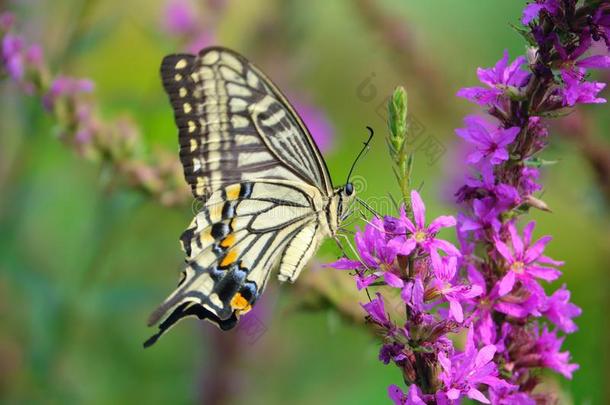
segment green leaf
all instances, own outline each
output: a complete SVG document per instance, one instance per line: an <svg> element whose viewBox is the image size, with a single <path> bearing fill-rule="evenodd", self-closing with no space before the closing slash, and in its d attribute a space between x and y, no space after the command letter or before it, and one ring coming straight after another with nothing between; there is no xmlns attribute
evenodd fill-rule
<svg viewBox="0 0 610 405"><path fill-rule="evenodd" d="M511 28L524 38L529 44L533 46L537 46L538 45L530 30L528 28L510 23Z"/></svg>

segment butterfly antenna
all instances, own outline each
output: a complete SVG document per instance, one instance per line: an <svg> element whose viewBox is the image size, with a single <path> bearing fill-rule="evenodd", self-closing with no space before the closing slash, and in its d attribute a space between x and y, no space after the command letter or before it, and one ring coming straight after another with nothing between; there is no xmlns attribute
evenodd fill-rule
<svg viewBox="0 0 610 405"><path fill-rule="evenodd" d="M381 215L371 207L363 200L357 197L356 196L356 201L361 204L364 208L378 218L381 218Z"/></svg>
<svg viewBox="0 0 610 405"><path fill-rule="evenodd" d="M354 169L356 165L359 160L365 153L369 149L369 145L374 135L374 133L373 129L369 126L365 127L367 128L370 133L370 134L366 142L365 142L363 147L357 156L352 165L348 174L346 184L348 183Z"/></svg>

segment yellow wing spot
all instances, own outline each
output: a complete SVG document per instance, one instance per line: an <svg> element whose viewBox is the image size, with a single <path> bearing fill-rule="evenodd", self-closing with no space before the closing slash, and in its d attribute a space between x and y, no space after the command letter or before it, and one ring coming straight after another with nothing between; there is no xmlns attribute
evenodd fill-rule
<svg viewBox="0 0 610 405"><path fill-rule="evenodd" d="M186 67L187 66L187 62L186 59L182 59L178 61L175 66L175 69L182 69Z"/></svg>
<svg viewBox="0 0 610 405"><path fill-rule="evenodd" d="M223 259L220 264L220 266L224 267L229 266L234 263L237 257L238 253L236 249L229 251L225 257Z"/></svg>
<svg viewBox="0 0 610 405"><path fill-rule="evenodd" d="M181 81L183 76L180 74L175 74L174 78L176 82L177 81Z"/></svg>
<svg viewBox="0 0 610 405"><path fill-rule="evenodd" d="M199 195L204 195L205 185L205 178L203 177L197 177L196 188L196 194Z"/></svg>
<svg viewBox="0 0 610 405"><path fill-rule="evenodd" d="M183 106L184 113L188 114L189 113L192 111L192 108L190 104L188 103L184 103Z"/></svg>
<svg viewBox="0 0 610 405"><path fill-rule="evenodd" d="M179 96L182 98L186 96L187 95L187 91L186 88L182 87L179 90Z"/></svg>
<svg viewBox="0 0 610 405"><path fill-rule="evenodd" d="M229 234L228 236L224 238L220 244L220 246L224 248L228 248L232 246L235 242L235 234Z"/></svg>
<svg viewBox="0 0 610 405"><path fill-rule="evenodd" d="M218 222L222 219L222 215L223 205L222 203L219 204L215 204L209 207L209 214L210 220L214 223Z"/></svg>
<svg viewBox="0 0 610 405"><path fill-rule="evenodd" d="M244 313L249 311L251 308L250 304L239 292L235 294L231 300L230 304L233 309L240 311L240 313Z"/></svg>
<svg viewBox="0 0 610 405"><path fill-rule="evenodd" d="M203 246L213 242L214 240L214 238L212 237L210 229L200 233L200 240Z"/></svg>
<svg viewBox="0 0 610 405"><path fill-rule="evenodd" d="M194 152L197 149L198 145L196 140L194 139L190 139L190 152Z"/></svg>
<svg viewBox="0 0 610 405"><path fill-rule="evenodd" d="M195 131L196 127L196 125L194 121L188 121L188 131L189 133L193 133Z"/></svg>
<svg viewBox="0 0 610 405"><path fill-rule="evenodd" d="M241 189L241 185L239 184L234 184L227 187L226 190L227 199L233 201L231 200L236 200L239 196L240 191Z"/></svg>

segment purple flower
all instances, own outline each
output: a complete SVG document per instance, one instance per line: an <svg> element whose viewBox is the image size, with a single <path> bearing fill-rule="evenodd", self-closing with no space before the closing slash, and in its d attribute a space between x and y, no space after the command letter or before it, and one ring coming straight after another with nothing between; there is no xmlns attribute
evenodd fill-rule
<svg viewBox="0 0 610 405"><path fill-rule="evenodd" d="M540 174L539 170L533 167L528 167L526 166L521 169L521 173L519 185L524 195L530 195L542 189L542 186L536 182Z"/></svg>
<svg viewBox="0 0 610 405"><path fill-rule="evenodd" d="M11 29L14 24L15 18L14 14L9 12L2 12L4 13L0 13L0 30L7 31Z"/></svg>
<svg viewBox="0 0 610 405"><path fill-rule="evenodd" d="M387 365L391 361L396 361L394 362L405 360L406 356L403 351L404 345L393 342L394 343L386 344L382 345L379 354L379 358L383 363Z"/></svg>
<svg viewBox="0 0 610 405"><path fill-rule="evenodd" d="M520 69L526 63L526 59L522 56L518 57L509 66L509 55L506 49L504 55L496 64L493 68L477 68L477 75L480 81L488 87L476 87L464 88L458 91L457 96L465 98L472 102L482 105L497 103L499 98L504 95L507 90L511 88L521 88L529 81L531 74Z"/></svg>
<svg viewBox="0 0 610 405"><path fill-rule="evenodd" d="M436 238L436 235L441 228L452 227L456 224L455 218L451 216L441 216L433 220L427 228L425 224L425 206L418 192L414 190L411 193L411 202L415 224L408 218L403 207L401 207L400 219L396 222L395 233L399 233L389 241L388 246L393 252L406 256L413 252L417 246L430 255L434 269L441 267L441 260L438 251L439 249L449 255L460 256L459 250L450 243L442 239Z"/></svg>
<svg viewBox="0 0 610 405"><path fill-rule="evenodd" d="M535 2L528 4L524 9L522 18L522 22L525 26L538 17L541 11L544 10L553 15L557 14L559 10L559 4L558 0L542 0L544 1Z"/></svg>
<svg viewBox="0 0 610 405"><path fill-rule="evenodd" d="M354 260L344 257L342 257L336 261L325 265L325 267L330 267L341 270L353 270L358 269L362 267L362 263L360 261Z"/></svg>
<svg viewBox="0 0 610 405"><path fill-rule="evenodd" d="M363 308L369 315L372 320L380 325L385 326L389 324L389 319L386 313L384 305L383 297L378 293L376 293L377 298L376 298L365 304L360 304Z"/></svg>
<svg viewBox="0 0 610 405"><path fill-rule="evenodd" d="M185 35L197 30L198 24L195 11L192 3L187 0L169 0L166 4L163 24L168 32L174 35Z"/></svg>
<svg viewBox="0 0 610 405"><path fill-rule="evenodd" d="M367 274L363 272L358 272L358 273L354 275L354 281L355 279L357 289L360 290L366 288L376 281L379 277L378 273L375 273Z"/></svg>
<svg viewBox="0 0 610 405"><path fill-rule="evenodd" d="M458 221L460 232L484 231L491 230L495 235L500 231L501 223L498 217L500 210L497 209L495 199L491 197L487 197L479 200L472 201L473 209L473 216L469 217L462 213L458 214Z"/></svg>
<svg viewBox="0 0 610 405"><path fill-rule="evenodd" d="M563 104L566 106L573 106L577 104L598 103L605 103L606 99L596 96L606 87L606 83L596 82L591 82L585 81L576 75L574 75L567 71L562 71L561 75L564 82L564 87L561 93L563 100ZM584 74L582 69L578 71Z"/></svg>
<svg viewBox="0 0 610 405"><path fill-rule="evenodd" d="M414 280L406 283L402 289L401 294L401 299L416 313L421 313L424 308L424 298L425 294L423 282L421 277L417 276Z"/></svg>
<svg viewBox="0 0 610 405"><path fill-rule="evenodd" d="M214 45L217 41L215 32L211 29L207 28L201 28L199 32L191 39L186 47L187 50L192 53L196 54L202 49Z"/></svg>
<svg viewBox="0 0 610 405"><path fill-rule="evenodd" d="M496 325L493 319L494 312L500 312L515 318L524 318L530 315L539 316L538 308L545 297L544 292L541 288L530 291L518 296L514 295L499 296L497 284L490 290L487 289L485 278L473 265L467 267L468 273L468 278L473 286L477 286L481 293L472 304L475 304L472 316L475 321L475 329L478 340L485 344L498 344L497 341Z"/></svg>
<svg viewBox="0 0 610 405"><path fill-rule="evenodd" d="M580 367L576 364L570 364L570 352L560 352L561 346L565 338L558 338L555 331L549 332L546 327L545 327L536 342L536 351L543 366L550 368L560 373L570 380L572 377L572 373Z"/></svg>
<svg viewBox="0 0 610 405"><path fill-rule="evenodd" d="M514 390L500 389L502 390L490 390L490 395L491 403L497 405L536 405L536 401L527 394L522 392L514 392Z"/></svg>
<svg viewBox="0 0 610 405"><path fill-rule="evenodd" d="M476 285L469 285L453 283L457 272L457 257L453 256L442 258L442 264L441 271L436 272L437 278L432 283L434 293L443 297L450 304L450 314L457 323L462 323L464 319L461 302L478 296L483 292L480 286Z"/></svg>
<svg viewBox="0 0 610 405"><path fill-rule="evenodd" d="M406 395L398 386L394 385L390 385L388 388L388 395L395 405L426 405L426 402L422 399L423 395L421 391L417 385L413 384L409 387L409 391Z"/></svg>
<svg viewBox="0 0 610 405"><path fill-rule="evenodd" d="M355 234L355 244L362 261L367 267L376 268L382 265L389 265L393 263L396 257L396 250L387 243L386 234L383 221L378 218L373 218L365 227L364 232L360 231Z"/></svg>
<svg viewBox="0 0 610 405"><path fill-rule="evenodd" d="M322 110L315 107L314 105L306 103L302 101L292 102L296 110L297 111L312 135L316 144L321 152L327 152L331 150L333 142L334 132L333 128L327 117Z"/></svg>
<svg viewBox="0 0 610 405"><path fill-rule="evenodd" d="M326 266L341 270L356 270L358 274L354 275L358 290L367 287L374 282L383 274L385 274L385 280L388 285L397 286L396 283L401 283L399 287L402 287L402 282L399 278L388 271L370 271L380 269L389 270L396 257L397 252L395 248L389 245L387 235L385 228L388 218L385 222L378 218L373 218L365 227L365 231L358 231L354 238L360 261L342 258Z"/></svg>
<svg viewBox="0 0 610 405"><path fill-rule="evenodd" d="M15 81L18 82L27 93L31 93L33 89L33 84L24 80L28 71L35 68L39 70L43 63L42 52L42 48L37 44L26 46L25 40L19 36L8 33L3 37L0 55L0 59L10 77Z"/></svg>
<svg viewBox="0 0 610 405"><path fill-rule="evenodd" d="M553 38L554 47L557 51L561 59L563 71L574 75L581 78L584 76L585 71L579 71L578 68L594 68L601 69L610 67L610 56L604 55L592 55L579 60L582 55L590 49L592 44L590 32L587 28L579 35L579 45L569 52L561 43L559 38L556 34Z"/></svg>
<svg viewBox="0 0 610 405"><path fill-rule="evenodd" d="M94 83L88 79L79 79L63 76L58 76L53 82L49 90L43 98L43 105L49 110L53 110L56 100L61 97L66 97L73 96L79 93L88 93L93 91L94 87Z"/></svg>
<svg viewBox="0 0 610 405"><path fill-rule="evenodd" d="M543 255L544 248L549 243L552 238L548 235L543 237L530 246L531 236L535 222L531 221L524 229L523 234L523 239L519 236L513 222L508 224L508 229L511 237L512 247L512 252L505 243L498 239L495 239L495 245L496 249L505 260L508 267L506 275L499 281L499 296L507 295L513 288L516 280L521 281L526 287L533 288L536 284L534 279L539 278L548 281L552 281L558 278L560 274L559 270L552 267L543 266L547 264L554 266L558 266L564 263L555 261Z"/></svg>
<svg viewBox="0 0 610 405"><path fill-rule="evenodd" d="M495 127L478 116L471 115L465 118L466 128L460 128L456 129L456 134L475 146L475 150L467 158L468 163L474 164L484 159L488 159L492 165L496 165L508 160L509 156L506 147L514 141L521 129L518 127L512 127L507 129Z"/></svg>
<svg viewBox="0 0 610 405"><path fill-rule="evenodd" d="M4 36L2 43L2 59L5 65L7 71L12 79L20 82L23 78L25 70L24 62L22 53L24 48L24 41L21 37L9 33Z"/></svg>
<svg viewBox="0 0 610 405"><path fill-rule="evenodd" d="M491 403L478 388L481 385L486 385L492 388L510 387L511 385L497 377L498 373L496 364L492 361L497 348L491 344L485 346L477 351L474 340L474 330L471 328L468 333L466 345L464 352L455 354L449 357L443 352L439 352L438 357L440 363L442 367L442 371L439 376L445 387L444 392L450 401L455 401L464 396L485 403Z"/></svg>
<svg viewBox="0 0 610 405"><path fill-rule="evenodd" d="M402 390L401 389L401 388L396 385L393 384L388 387L388 394L389 398L393 401L395 405L404 405L406 401L406 396Z"/></svg>
<svg viewBox="0 0 610 405"><path fill-rule="evenodd" d="M28 49L25 54L25 58L26 62L34 67L39 68L43 65L43 52L42 47L38 44L32 44Z"/></svg>
<svg viewBox="0 0 610 405"><path fill-rule="evenodd" d="M567 290L565 284L546 299L546 301L539 310L561 330L567 333L573 333L578 329L572 318L576 317L581 315L581 309L573 303L569 302L570 298L570 292Z"/></svg>
<svg viewBox="0 0 610 405"><path fill-rule="evenodd" d="M610 52L610 11L606 9L599 7L594 14L592 21L592 25L597 28L593 35L603 38Z"/></svg>

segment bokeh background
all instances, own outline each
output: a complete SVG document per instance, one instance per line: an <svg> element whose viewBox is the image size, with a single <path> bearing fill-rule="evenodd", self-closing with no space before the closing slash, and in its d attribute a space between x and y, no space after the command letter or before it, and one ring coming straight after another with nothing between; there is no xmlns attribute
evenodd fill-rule
<svg viewBox="0 0 610 405"><path fill-rule="evenodd" d="M112 168L85 159L57 139L57 128L36 97L28 96L9 80L0 81L0 403L162 403L345 404L386 403L386 385L402 382L398 370L377 361L378 342L359 322L358 296L349 277L319 265L340 255L334 243L325 244L309 270L295 286L279 286L273 279L250 327L224 334L193 320L184 321L149 350L140 345L153 331L144 325L149 313L175 285L183 258L177 239L192 217L190 202L169 207L120 181ZM0 2L0 8L16 13L18 29L30 40L41 44L51 71L91 79L101 118L127 117L142 133L141 156L160 150L178 154L171 109L160 85L158 69L163 55L217 43L238 50L263 68L286 92L316 129L335 182L342 183L370 125L377 133L371 151L357 168L359 190L365 198L378 199L396 189L383 142L385 100L396 84L407 86L410 110L424 139L433 139L446 151L431 158L424 149L416 153L416 177L431 215L456 212L450 198L456 172L461 171L454 132L464 115L475 111L470 104L454 96L459 87L476 84L475 67L493 65L505 48L513 57L524 52L523 40L509 25L518 22L524 1L337 1L106 0L18 1ZM610 205L601 188L579 133L585 131L590 142L610 143L610 107L603 105L584 108L574 117L555 127L545 158L560 162L544 171L544 196L554 213L531 213L538 222L537 232L555 236L547 253L567 262L562 280L573 292L572 300L583 308L579 332L568 337L566 345L581 368L570 382L549 374L547 386L559 386L564 404L608 404L608 386L610 282ZM354 317L338 314L337 305ZM377 208L389 212L387 203Z"/></svg>

